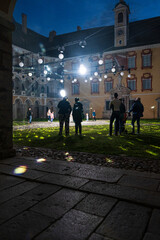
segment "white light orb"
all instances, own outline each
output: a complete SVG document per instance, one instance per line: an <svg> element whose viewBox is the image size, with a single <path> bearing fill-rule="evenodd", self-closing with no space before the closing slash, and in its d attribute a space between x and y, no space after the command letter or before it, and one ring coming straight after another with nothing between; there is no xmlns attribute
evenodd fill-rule
<svg viewBox="0 0 160 240"><path fill-rule="evenodd" d="M151 109L154 109L155 107L156 106L151 106Z"/></svg>
<svg viewBox="0 0 160 240"><path fill-rule="evenodd" d="M28 76L32 77L30 76L34 75L30 72L28 74Z"/></svg>
<svg viewBox="0 0 160 240"><path fill-rule="evenodd" d="M60 92L61 97L65 97L66 95L66 91L62 89Z"/></svg>
<svg viewBox="0 0 160 240"><path fill-rule="evenodd" d="M123 76L124 76L124 72L120 72L120 75Z"/></svg>
<svg viewBox="0 0 160 240"><path fill-rule="evenodd" d="M50 77L47 77L47 81L50 81L51 80Z"/></svg>
<svg viewBox="0 0 160 240"><path fill-rule="evenodd" d="M50 67L47 66L47 70L50 71L51 70Z"/></svg>
<svg viewBox="0 0 160 240"><path fill-rule="evenodd" d="M97 76L98 76L98 72L94 72L94 75Z"/></svg>
<svg viewBox="0 0 160 240"><path fill-rule="evenodd" d="M38 61L39 64L42 64L43 63L43 59L41 58L39 58Z"/></svg>
<svg viewBox="0 0 160 240"><path fill-rule="evenodd" d="M93 78L92 77L89 78L92 82Z"/></svg>
<svg viewBox="0 0 160 240"><path fill-rule="evenodd" d="M103 60L101 59L98 61L99 65L102 65L103 64Z"/></svg>
<svg viewBox="0 0 160 240"><path fill-rule="evenodd" d="M23 61L22 63L21 61L19 64L20 67L23 67L24 65Z"/></svg>
<svg viewBox="0 0 160 240"><path fill-rule="evenodd" d="M48 73L47 70L44 70L44 74L46 75Z"/></svg>
<svg viewBox="0 0 160 240"><path fill-rule="evenodd" d="M61 58L61 61L64 57L64 54L62 53L61 52L58 56L60 60Z"/></svg>
<svg viewBox="0 0 160 240"><path fill-rule="evenodd" d="M113 66L111 70L114 74L116 72L116 68L114 67Z"/></svg>
<svg viewBox="0 0 160 240"><path fill-rule="evenodd" d="M61 79L60 82L63 83L63 79Z"/></svg>
<svg viewBox="0 0 160 240"><path fill-rule="evenodd" d="M107 77L106 73L104 76L105 80Z"/></svg>
<svg viewBox="0 0 160 240"><path fill-rule="evenodd" d="M79 71L79 72L81 75L85 75L87 72L87 71L86 67L82 64L80 64Z"/></svg>
<svg viewBox="0 0 160 240"><path fill-rule="evenodd" d="M87 83L87 79L85 79L86 84Z"/></svg>
<svg viewBox="0 0 160 240"><path fill-rule="evenodd" d="M128 74L128 78L131 78L131 74Z"/></svg>
<svg viewBox="0 0 160 240"><path fill-rule="evenodd" d="M102 78L99 78L99 81L102 81Z"/></svg>

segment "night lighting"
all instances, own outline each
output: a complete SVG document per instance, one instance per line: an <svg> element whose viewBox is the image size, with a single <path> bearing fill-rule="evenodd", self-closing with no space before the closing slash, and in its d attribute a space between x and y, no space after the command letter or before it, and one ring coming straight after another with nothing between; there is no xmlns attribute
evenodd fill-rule
<svg viewBox="0 0 160 240"><path fill-rule="evenodd" d="M86 67L82 64L80 64L79 71L79 72L81 75L85 75L87 71Z"/></svg>
<svg viewBox="0 0 160 240"><path fill-rule="evenodd" d="M42 64L43 63L43 59L41 58L39 58L38 61L39 64Z"/></svg>
<svg viewBox="0 0 160 240"><path fill-rule="evenodd" d="M66 91L65 90L61 90L60 93L61 96L64 97L66 96Z"/></svg>
<svg viewBox="0 0 160 240"><path fill-rule="evenodd" d="M103 64L103 60L101 59L98 61L99 65L102 65Z"/></svg>
<svg viewBox="0 0 160 240"><path fill-rule="evenodd" d="M49 77L47 77L47 81L50 81L52 79Z"/></svg>
<svg viewBox="0 0 160 240"><path fill-rule="evenodd" d="M94 75L97 76L98 76L98 72L94 72Z"/></svg>
<svg viewBox="0 0 160 240"><path fill-rule="evenodd" d="M45 158L41 158L36 160L38 162L45 162L47 160Z"/></svg>
<svg viewBox="0 0 160 240"><path fill-rule="evenodd" d="M64 58L64 54L62 52L58 55L59 59L63 60L62 59Z"/></svg>
<svg viewBox="0 0 160 240"><path fill-rule="evenodd" d="M30 72L28 74L28 76L32 77L30 76L34 75Z"/></svg>
<svg viewBox="0 0 160 240"><path fill-rule="evenodd" d="M27 166L21 166L17 167L14 171L14 174L19 175L25 173L27 169Z"/></svg>
<svg viewBox="0 0 160 240"><path fill-rule="evenodd" d="M123 76L124 76L124 72L120 72L120 75Z"/></svg>
<svg viewBox="0 0 160 240"><path fill-rule="evenodd" d="M93 80L93 78L91 77L88 79Z"/></svg>
<svg viewBox="0 0 160 240"><path fill-rule="evenodd" d="M116 72L116 68L113 66L111 70L113 74L114 73Z"/></svg>
<svg viewBox="0 0 160 240"><path fill-rule="evenodd" d="M46 75L48 73L47 70L44 70L44 74Z"/></svg>
<svg viewBox="0 0 160 240"><path fill-rule="evenodd" d="M104 76L105 80L107 77L106 73Z"/></svg>
<svg viewBox="0 0 160 240"><path fill-rule="evenodd" d="M24 63L23 62L19 62L19 66L22 67L24 67Z"/></svg>

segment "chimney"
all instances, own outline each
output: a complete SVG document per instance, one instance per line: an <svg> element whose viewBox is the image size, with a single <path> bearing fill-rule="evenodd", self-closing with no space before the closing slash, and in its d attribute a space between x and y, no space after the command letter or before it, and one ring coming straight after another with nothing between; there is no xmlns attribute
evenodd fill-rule
<svg viewBox="0 0 160 240"><path fill-rule="evenodd" d="M51 31L49 34L49 42L52 42L54 38L56 35L56 31Z"/></svg>
<svg viewBox="0 0 160 240"><path fill-rule="evenodd" d="M22 14L22 30L26 35L27 33L27 15L23 13Z"/></svg>
<svg viewBox="0 0 160 240"><path fill-rule="evenodd" d="M79 26L77 26L77 31L80 31L81 29L81 27Z"/></svg>

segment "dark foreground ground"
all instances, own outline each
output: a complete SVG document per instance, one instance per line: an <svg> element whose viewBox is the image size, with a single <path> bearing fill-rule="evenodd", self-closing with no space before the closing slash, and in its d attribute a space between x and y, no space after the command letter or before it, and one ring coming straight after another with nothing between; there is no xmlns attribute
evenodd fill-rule
<svg viewBox="0 0 160 240"><path fill-rule="evenodd" d="M47 156L46 160L42 159L37 159L35 155L32 157L26 157L21 154L14 158L0 160L0 240L29 240L33 239L38 240L113 240L160 240L160 174L127 170L122 169L110 168L104 165L102 166L77 162L73 162L73 157L66 153L66 161L59 156L59 158Z"/></svg>

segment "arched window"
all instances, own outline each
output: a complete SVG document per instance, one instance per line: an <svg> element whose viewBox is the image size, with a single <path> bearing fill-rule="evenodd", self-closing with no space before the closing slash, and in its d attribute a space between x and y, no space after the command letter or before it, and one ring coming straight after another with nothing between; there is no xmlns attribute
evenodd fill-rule
<svg viewBox="0 0 160 240"><path fill-rule="evenodd" d="M123 13L122 12L118 14L118 23L122 23L123 21Z"/></svg>

